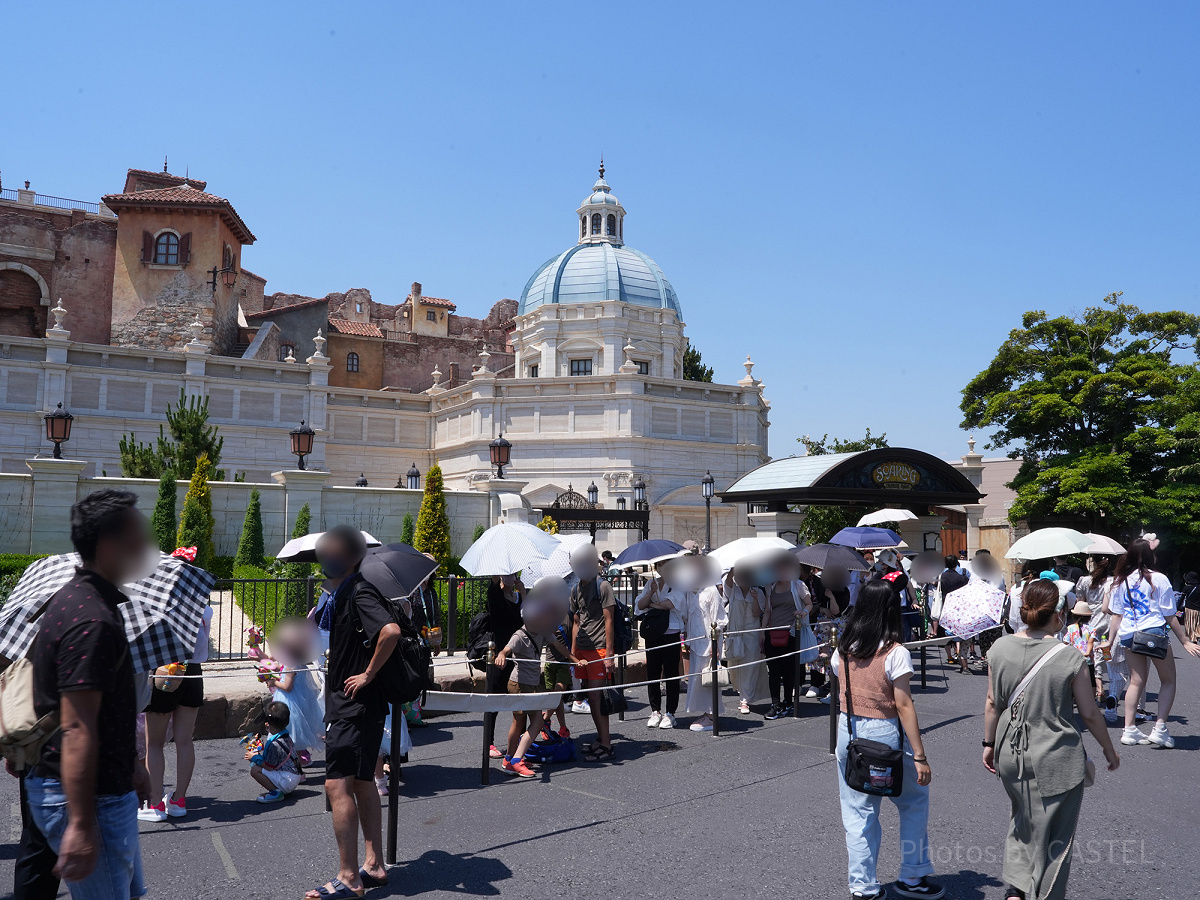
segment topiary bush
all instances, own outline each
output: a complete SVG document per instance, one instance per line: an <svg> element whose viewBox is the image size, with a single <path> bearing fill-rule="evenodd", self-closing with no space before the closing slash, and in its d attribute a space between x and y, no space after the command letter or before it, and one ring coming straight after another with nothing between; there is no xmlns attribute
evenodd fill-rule
<svg viewBox="0 0 1200 900"><path fill-rule="evenodd" d="M262 517L259 491L252 490L250 495L235 559L235 565L254 566L262 567L265 561Z"/></svg>

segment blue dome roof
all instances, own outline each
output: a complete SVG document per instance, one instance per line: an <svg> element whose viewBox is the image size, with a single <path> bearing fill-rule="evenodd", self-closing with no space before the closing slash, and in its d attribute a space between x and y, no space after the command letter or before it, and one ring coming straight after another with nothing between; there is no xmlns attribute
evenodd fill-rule
<svg viewBox="0 0 1200 900"><path fill-rule="evenodd" d="M545 304L577 304L617 301L647 307L672 310L682 318L676 293L658 265L646 255L630 247L602 242L579 244L543 264L530 279L522 293L518 314L523 314Z"/></svg>

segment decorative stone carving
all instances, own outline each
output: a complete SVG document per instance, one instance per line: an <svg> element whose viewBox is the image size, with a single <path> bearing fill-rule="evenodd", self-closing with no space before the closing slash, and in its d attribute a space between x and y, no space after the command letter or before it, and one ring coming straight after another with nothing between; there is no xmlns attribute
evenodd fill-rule
<svg viewBox="0 0 1200 900"><path fill-rule="evenodd" d="M48 330L47 336L62 337L69 337L70 332L63 327L63 320L67 312L60 297L56 306L49 310L54 317L54 326Z"/></svg>

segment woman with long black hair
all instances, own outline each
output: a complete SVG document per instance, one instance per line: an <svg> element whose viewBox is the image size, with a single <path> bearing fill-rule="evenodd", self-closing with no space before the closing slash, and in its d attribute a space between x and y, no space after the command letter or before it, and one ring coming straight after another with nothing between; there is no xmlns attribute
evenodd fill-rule
<svg viewBox="0 0 1200 900"><path fill-rule="evenodd" d="M842 711L838 725L837 758L840 772L845 773L851 721L855 738L877 741L894 748L906 748L902 792L891 799L900 815L899 832L902 856L898 880L891 886L895 895L907 898L941 898L945 890L929 878L933 873L928 835L929 789L931 775L910 690L910 678L914 671L910 652L901 642L901 611L891 584L879 579L862 585L831 660L831 669L838 679ZM880 811L883 797L853 790L842 776L839 781L842 818L848 854L848 879L852 900L880 900L887 894L875 875L881 839Z"/></svg>
<svg viewBox="0 0 1200 900"><path fill-rule="evenodd" d="M1171 584L1165 575L1154 570L1155 560L1154 550L1146 540L1133 541L1126 553L1118 559L1113 571L1113 584L1109 604L1112 614L1109 630L1110 640L1115 640L1124 650L1129 669L1129 685L1126 693L1125 726L1121 739L1123 745L1137 744L1173 748L1176 744L1167 729L1167 719L1176 694L1176 667L1169 643L1169 632L1173 632L1187 653L1200 658L1200 646L1187 638L1177 616L1177 606ZM1137 702L1145 688L1151 658L1160 678L1156 723L1148 735L1143 734L1136 725ZM1157 658L1139 653L1134 643L1134 636L1140 634L1158 636L1167 645L1165 657Z"/></svg>

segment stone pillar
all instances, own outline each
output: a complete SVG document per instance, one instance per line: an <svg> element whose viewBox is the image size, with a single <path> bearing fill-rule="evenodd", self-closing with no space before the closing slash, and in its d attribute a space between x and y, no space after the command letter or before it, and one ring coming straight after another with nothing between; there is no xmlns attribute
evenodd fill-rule
<svg viewBox="0 0 1200 900"><path fill-rule="evenodd" d="M755 532L756 537L781 536L788 540L797 541L798 532L807 514L807 510L799 512L786 511L750 513L748 517Z"/></svg>
<svg viewBox="0 0 1200 900"><path fill-rule="evenodd" d="M327 407L329 376L331 364L329 357L323 352L326 342L320 329L314 339L315 353L306 359L309 369L309 406L307 423L317 434L309 462L324 466L325 443L323 437L328 434L328 418ZM296 423L289 426L289 430L298 426Z"/></svg>
<svg viewBox="0 0 1200 900"><path fill-rule="evenodd" d="M71 332L62 326L62 321L66 313L60 297L59 303L51 310L55 320L54 325L47 330L45 337L46 358L43 368L45 374L44 381L43 406L46 411L54 410L60 402L66 409L66 385Z"/></svg>
<svg viewBox="0 0 1200 900"><path fill-rule="evenodd" d="M71 552L73 548L70 539L70 509L77 499L79 478L87 465L86 461L65 459L33 458L25 461L32 474L32 505L29 553L34 554L54 554Z"/></svg>
<svg viewBox="0 0 1200 900"><path fill-rule="evenodd" d="M201 340L204 327L198 315L189 327L193 335L191 340L184 345L183 350L185 354L185 393L188 398L195 397L205 397L207 390L204 378L206 367L206 360L210 350L210 346Z"/></svg>
<svg viewBox="0 0 1200 900"><path fill-rule="evenodd" d="M285 487L285 517L286 535L290 538L299 509L306 503L309 504L312 524L310 530L314 532L325 530L322 520L322 496L325 483L331 474L323 471L295 469L271 473L274 480Z"/></svg>
<svg viewBox="0 0 1200 900"><path fill-rule="evenodd" d="M967 522L966 529L968 558L973 557L976 551L981 548L980 535L980 521L986 508L984 504L968 504L964 506Z"/></svg>
<svg viewBox="0 0 1200 900"><path fill-rule="evenodd" d="M528 482L505 478L501 479L492 477L485 479L478 479L472 482L471 489L489 494L489 518L492 525L497 524L501 521L504 511L500 495L505 494L521 495Z"/></svg>

